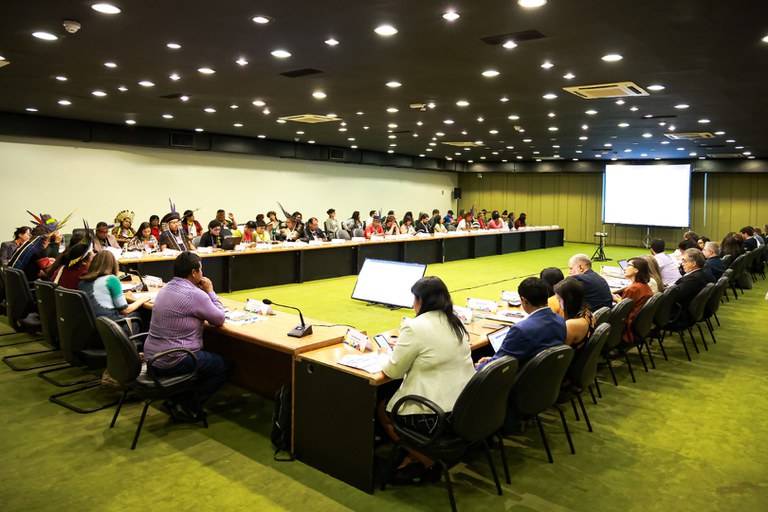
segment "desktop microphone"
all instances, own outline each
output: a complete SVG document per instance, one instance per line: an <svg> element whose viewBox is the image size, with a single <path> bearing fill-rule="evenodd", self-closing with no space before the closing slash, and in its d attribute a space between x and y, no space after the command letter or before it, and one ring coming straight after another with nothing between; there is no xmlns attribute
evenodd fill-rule
<svg viewBox="0 0 768 512"><path fill-rule="evenodd" d="M297 307L281 304L276 303L266 298L261 301L267 305L274 305L291 309L298 311L300 319L300 324L295 327L287 333L288 336L300 338L308 335L312 334L312 326L305 324L301 310Z"/></svg>
<svg viewBox="0 0 768 512"><path fill-rule="evenodd" d="M144 292L143 291L148 291L148 287L146 284L143 280L143 276L138 270L132 269L128 269L127 268L126 273L135 275L139 277L141 285L140 289L138 291Z"/></svg>

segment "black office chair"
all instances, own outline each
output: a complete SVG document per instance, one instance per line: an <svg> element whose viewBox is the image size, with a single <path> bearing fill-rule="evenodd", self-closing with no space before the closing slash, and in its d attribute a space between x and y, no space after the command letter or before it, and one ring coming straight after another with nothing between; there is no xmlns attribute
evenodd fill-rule
<svg viewBox="0 0 768 512"><path fill-rule="evenodd" d="M623 299L613 307L607 320L611 327L610 334L602 350L602 353L606 362L615 385L618 386L618 382L613 368L611 364L611 352L617 348L621 342L622 336L627 319L631 311L633 302L631 299ZM636 382L631 363L628 358L625 358L627 362L628 368L633 382Z"/></svg>
<svg viewBox="0 0 768 512"><path fill-rule="evenodd" d="M55 291L55 301L57 313L57 324L62 352L66 360L72 366L84 368L87 373L101 372L106 365L106 352L96 327L96 319L86 294L81 291L58 287ZM63 397L79 393L99 386L99 382L91 382L99 379L87 379L90 383L72 390L51 395L48 400L75 412L83 414L95 412L117 404L116 400L92 408L81 408L60 399ZM139 320L129 317L120 320L120 324ZM56 384L48 375L41 375L44 380Z"/></svg>
<svg viewBox="0 0 768 512"><path fill-rule="evenodd" d="M37 309L36 301L31 292L29 284L23 271L12 268L6 268L4 272L7 296L7 310L9 323L16 332L37 335L42 331L42 325ZM13 371L27 371L62 364L66 361L60 360L49 361L42 363L35 363L30 366L18 366L13 361L18 358L24 358L35 355L52 353L57 351L57 347L53 348L22 353L3 357L3 362L9 366ZM47 341L43 338L37 338L33 341Z"/></svg>
<svg viewBox="0 0 768 512"><path fill-rule="evenodd" d="M610 315L611 309L605 306L598 309L592 313L592 320L594 327L598 327L604 323L606 323ZM603 398L600 386L596 375L593 381L594 385L597 392L597 396L601 399ZM596 405L597 401L595 398L593 393L591 398Z"/></svg>
<svg viewBox="0 0 768 512"><path fill-rule="evenodd" d="M714 327L711 320L714 317L719 327L721 325L717 314L728 285L728 278L722 276L715 284L712 294L705 308L704 314L704 318L710 333L713 343L717 343L714 333Z"/></svg>
<svg viewBox="0 0 768 512"><path fill-rule="evenodd" d="M737 287L740 289L742 294L744 294L744 289L746 284L746 280L749 279L746 275L746 270L748 262L748 254L746 253L734 259L730 267L733 271L730 282L733 293L735 298L738 299Z"/></svg>
<svg viewBox="0 0 768 512"><path fill-rule="evenodd" d="M674 320L673 312L675 311L679 290L676 284L666 287L661 297L653 319L654 327L650 335L652 339L656 339L662 352L664 359L668 361L668 357L663 345L664 338L667 326Z"/></svg>
<svg viewBox="0 0 768 512"><path fill-rule="evenodd" d="M687 330L691 338L692 343L697 354L699 351L692 329L693 325L702 320L707 302L714 290L714 283L708 283L692 300L688 307L688 322L683 322L680 318L681 313L679 310L676 316L663 328L667 332L674 332L678 334L685 351L688 360L692 361L685 341L685 331ZM664 335L659 343L663 350L663 345ZM707 351L706 340L704 340Z"/></svg>
<svg viewBox="0 0 768 512"><path fill-rule="evenodd" d="M573 358L573 351L568 345L559 345L545 349L532 358L519 372L512 387L509 404L513 411L525 417L534 417L537 423L538 428L549 462L553 464L553 459L539 414L554 406L559 412L572 455L575 451L563 412L556 404L557 399L560 393L562 382Z"/></svg>
<svg viewBox="0 0 768 512"><path fill-rule="evenodd" d="M517 371L518 363L515 358L504 356L488 363L473 376L457 399L449 420L443 410L432 401L416 395L408 395L403 397L394 404L391 415L395 431L400 438L395 444L390 455L387 472L380 487L385 490L388 477L394 467L400 444L409 447L439 462L445 477L446 486L452 510L456 512L456 505L449 473L449 468L458 462L468 449L477 444L483 445L498 494L502 495L502 488L490 452L487 439L500 429L505 418L508 397ZM402 423L397 413L406 402L419 403L434 412L438 417L438 423L433 433L428 436L415 431ZM509 475L501 439L499 437L502 458L508 482Z"/></svg>
<svg viewBox="0 0 768 512"><path fill-rule="evenodd" d="M604 323L595 328L595 329L583 348L576 353L566 375L569 382L567 386L561 390L557 400L557 404L571 403L577 422L580 418L573 398L578 400L583 415L589 432L593 431L588 415L581 396L583 390L588 389L595 404L597 403L591 386L596 376L598 360L603 347L609 336L611 327L608 323Z"/></svg>
<svg viewBox="0 0 768 512"><path fill-rule="evenodd" d="M642 349L645 346L652 368L656 368L654 359L648 343L650 335L654 327L654 318L662 297L662 293L656 293L646 301L646 302L637 312L631 322L631 328L633 336L634 345L640 356L643 365L646 372L649 372L643 356ZM628 355L625 349L624 354L628 360Z"/></svg>
<svg viewBox="0 0 768 512"><path fill-rule="evenodd" d="M726 268L722 275L722 277L724 277L728 279L728 287L732 287L733 273L733 269L731 268ZM726 294L725 292L724 296L727 302L731 302L729 297L726 288Z"/></svg>
<svg viewBox="0 0 768 512"><path fill-rule="evenodd" d="M0 267L0 314L8 317L8 303L6 289L6 276L5 272L8 267ZM39 341L39 339L23 339L25 340L7 343L0 345L0 348L4 348L22 344L31 343L35 341ZM9 332L1 334L0 337L9 336L15 336L20 333L14 328L13 332ZM9 324L11 322L9 318Z"/></svg>
<svg viewBox="0 0 768 512"><path fill-rule="evenodd" d="M691 323L688 327L689 334L694 341L694 347L697 349L692 329L694 325L698 328L705 350L708 351L708 346L703 332L699 323L706 321L706 309L711 298L716 290L715 283L709 283L694 297L689 306L689 316Z"/></svg>
<svg viewBox="0 0 768 512"><path fill-rule="evenodd" d="M120 326L111 319L102 317L97 319L97 329L104 344L107 356L107 368L111 377L123 386L123 391L110 425L113 429L128 392L131 392L144 400L144 405L130 450L135 450L143 426L148 408L154 400L168 399L180 394L192 391L196 398L195 386L197 378L197 361L193 353L187 349L179 348L158 353L147 361L146 371L142 371L142 362L134 340L138 337L146 337L147 333L128 337ZM195 362L195 367L191 373L179 376L163 377L157 376L154 371L153 363L166 355L180 352L190 355ZM208 426L206 415L199 415L206 429Z"/></svg>

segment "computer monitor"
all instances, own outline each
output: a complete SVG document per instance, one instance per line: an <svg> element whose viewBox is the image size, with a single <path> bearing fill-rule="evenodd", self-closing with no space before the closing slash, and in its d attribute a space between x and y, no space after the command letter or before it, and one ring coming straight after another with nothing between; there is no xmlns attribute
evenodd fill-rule
<svg viewBox="0 0 768 512"><path fill-rule="evenodd" d="M414 298L410 290L414 283L423 277L426 269L426 264L396 262L386 260L366 259L360 271L352 295L353 299L394 307L409 308L413 306Z"/></svg>

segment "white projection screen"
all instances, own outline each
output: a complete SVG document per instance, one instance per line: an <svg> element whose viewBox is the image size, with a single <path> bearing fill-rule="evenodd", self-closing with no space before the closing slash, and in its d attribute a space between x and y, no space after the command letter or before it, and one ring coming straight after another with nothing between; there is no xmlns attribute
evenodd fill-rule
<svg viewBox="0 0 768 512"><path fill-rule="evenodd" d="M689 164L677 164L675 165L606 165L603 186L603 223L608 224L669 227L690 227L690 177L691 173Z"/></svg>

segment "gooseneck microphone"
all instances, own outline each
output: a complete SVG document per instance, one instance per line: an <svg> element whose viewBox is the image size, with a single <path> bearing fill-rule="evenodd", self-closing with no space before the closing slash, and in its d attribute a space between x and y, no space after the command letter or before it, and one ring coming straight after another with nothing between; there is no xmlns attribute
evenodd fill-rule
<svg viewBox="0 0 768 512"><path fill-rule="evenodd" d="M143 276L138 270L134 269L128 269L125 273L132 274L138 276L140 281L141 285L140 289L137 291L147 291L148 287L144 281Z"/></svg>
<svg viewBox="0 0 768 512"><path fill-rule="evenodd" d="M276 303L266 298L261 301L267 305L274 305L287 308L296 310L299 314L300 320L300 324L295 327L287 333L288 336L300 338L308 335L312 334L312 326L305 324L301 310L297 307L292 306L283 304Z"/></svg>

